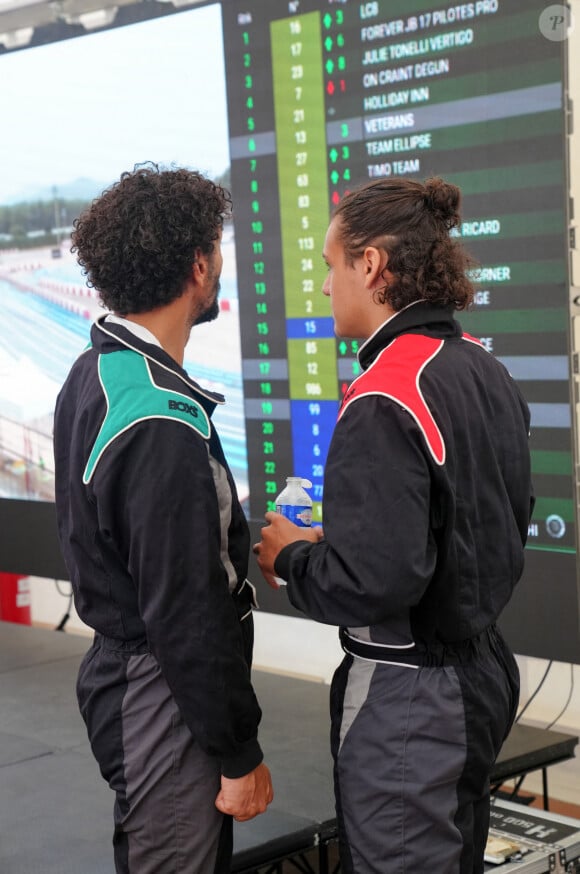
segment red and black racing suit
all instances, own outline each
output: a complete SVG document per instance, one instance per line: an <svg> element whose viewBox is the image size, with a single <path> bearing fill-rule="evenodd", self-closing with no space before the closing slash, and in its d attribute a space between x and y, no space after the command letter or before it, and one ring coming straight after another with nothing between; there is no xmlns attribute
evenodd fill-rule
<svg viewBox="0 0 580 874"><path fill-rule="evenodd" d="M362 373L347 391L329 450L325 473L323 507L324 539L318 544L302 542L289 545L277 556L275 571L288 581L288 597L307 617L340 627L345 658L335 675L331 696L333 756L342 863L344 874L398 874L402 871L432 871L441 874L481 873L489 816L489 774L494 761L513 720L518 698L518 669L495 624L521 574L532 500L528 440L530 412L505 367L472 338L463 334L450 309L419 302L392 316L359 350Z"/></svg>

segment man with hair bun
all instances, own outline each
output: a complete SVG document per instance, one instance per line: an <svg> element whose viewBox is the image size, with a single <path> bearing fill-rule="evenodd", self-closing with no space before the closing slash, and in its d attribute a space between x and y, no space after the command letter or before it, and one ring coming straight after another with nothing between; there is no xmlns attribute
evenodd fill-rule
<svg viewBox="0 0 580 874"><path fill-rule="evenodd" d="M184 352L192 326L217 318L223 220L230 214L229 193L194 171L142 165L124 174L75 221L72 250L109 313L92 325L90 345L76 361L58 397L55 416L56 505L60 540L80 618L95 631L94 643L80 666L77 687L79 705L101 773L116 794L113 842L116 874L225 874L230 871L233 819L245 821L264 811L272 798L271 780L257 737L261 712L251 684L253 586L248 583L249 530L211 415L224 398L200 387L183 368Z"/></svg>
<svg viewBox="0 0 580 874"><path fill-rule="evenodd" d="M332 746L341 865L344 874L400 874L413 871L440 874L481 874L489 820L489 780L492 766L513 721L520 691L517 665L495 624L522 573L526 536L533 503L528 442L530 415L526 404L506 369L474 338L463 332L453 313L470 305L474 290L467 276L468 256L450 231L460 224L460 189L436 177L424 182L391 178L372 182L345 196L336 209L326 236L323 256L330 270L322 291L330 297L337 336L363 338L358 357L362 370L344 396L326 462L323 505L324 532L298 528L282 516L270 512L255 551L266 581L276 587L275 577L286 580L289 600L308 617L338 627L345 657L335 674L331 690Z"/></svg>

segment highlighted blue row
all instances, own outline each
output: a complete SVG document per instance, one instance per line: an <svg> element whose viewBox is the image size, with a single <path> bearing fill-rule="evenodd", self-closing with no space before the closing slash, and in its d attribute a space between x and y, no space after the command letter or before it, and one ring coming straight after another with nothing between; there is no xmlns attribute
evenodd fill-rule
<svg viewBox="0 0 580 874"><path fill-rule="evenodd" d="M334 321L332 317L320 317L311 319L291 318L286 319L286 331L288 339L312 339L313 337L320 338L335 338L334 325Z"/></svg>

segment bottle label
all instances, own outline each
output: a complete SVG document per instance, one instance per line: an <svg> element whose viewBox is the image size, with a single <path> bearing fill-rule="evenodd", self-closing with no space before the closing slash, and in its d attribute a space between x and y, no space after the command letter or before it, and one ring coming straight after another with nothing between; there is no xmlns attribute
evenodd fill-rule
<svg viewBox="0 0 580 874"><path fill-rule="evenodd" d="M276 504L276 511L287 518L296 525L302 527L311 527L312 517L312 507L302 505L280 504Z"/></svg>

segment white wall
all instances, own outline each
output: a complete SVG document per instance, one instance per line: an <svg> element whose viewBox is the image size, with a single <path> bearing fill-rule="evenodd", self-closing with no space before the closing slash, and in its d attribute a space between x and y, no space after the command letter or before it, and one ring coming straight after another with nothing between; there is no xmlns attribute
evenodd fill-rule
<svg viewBox="0 0 580 874"><path fill-rule="evenodd" d="M32 624L53 628L57 627L69 609L69 597L72 585L68 582L38 577L29 577L31 601L31 616ZM66 624L66 632L92 636L92 631L80 620L72 602L70 606L70 618Z"/></svg>
<svg viewBox="0 0 580 874"><path fill-rule="evenodd" d="M566 704L572 687L572 694L565 713L552 729L563 733L580 736L580 666L553 662L544 683L522 718L522 722L546 729L563 709ZM550 797L580 805L580 744L576 751L576 759L548 768L548 783ZM520 668L521 684L520 709L523 707L537 688L549 664L546 660L518 656L517 661ZM541 774L537 772L527 777L522 788L540 794L541 790Z"/></svg>

